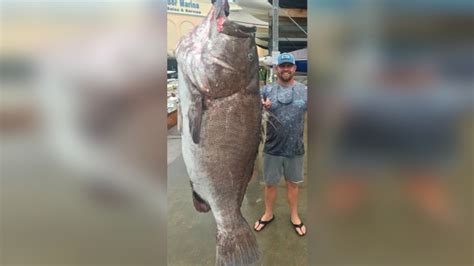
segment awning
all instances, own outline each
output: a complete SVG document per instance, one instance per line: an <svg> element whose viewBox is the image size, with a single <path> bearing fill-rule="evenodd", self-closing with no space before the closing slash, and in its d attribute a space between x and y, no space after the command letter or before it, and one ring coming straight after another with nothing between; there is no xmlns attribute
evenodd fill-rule
<svg viewBox="0 0 474 266"><path fill-rule="evenodd" d="M235 10L237 11L230 12L229 19L240 24L248 26L255 26L259 28L268 28L269 24L268 23L257 18L253 16L249 13L247 11L241 10Z"/></svg>

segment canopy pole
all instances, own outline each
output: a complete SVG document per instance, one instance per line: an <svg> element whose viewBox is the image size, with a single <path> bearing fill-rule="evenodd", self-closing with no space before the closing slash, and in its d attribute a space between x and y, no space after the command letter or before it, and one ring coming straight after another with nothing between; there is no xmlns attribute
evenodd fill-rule
<svg viewBox="0 0 474 266"><path fill-rule="evenodd" d="M276 59L279 53L279 16L278 12L279 6L279 0L273 0L272 5L272 57L274 61L274 62L276 66ZM271 79L273 83L275 80L274 70L272 67L271 74Z"/></svg>

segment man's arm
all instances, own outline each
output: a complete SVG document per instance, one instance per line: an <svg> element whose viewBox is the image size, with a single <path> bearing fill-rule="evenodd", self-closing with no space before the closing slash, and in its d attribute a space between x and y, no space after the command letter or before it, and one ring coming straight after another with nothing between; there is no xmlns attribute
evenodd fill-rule
<svg viewBox="0 0 474 266"><path fill-rule="evenodd" d="M269 109L270 108L272 103L268 98L268 91L267 86L264 86L260 91L262 105L267 109Z"/></svg>

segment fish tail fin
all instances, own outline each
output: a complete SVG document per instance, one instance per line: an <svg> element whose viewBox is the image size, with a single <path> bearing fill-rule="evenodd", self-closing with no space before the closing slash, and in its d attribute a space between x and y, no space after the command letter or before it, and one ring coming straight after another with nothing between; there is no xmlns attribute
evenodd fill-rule
<svg viewBox="0 0 474 266"><path fill-rule="evenodd" d="M251 265L259 260L260 254L255 236L250 228L248 224L241 215L239 221L227 227L222 226L218 227L217 242L216 265L220 266L227 265Z"/></svg>

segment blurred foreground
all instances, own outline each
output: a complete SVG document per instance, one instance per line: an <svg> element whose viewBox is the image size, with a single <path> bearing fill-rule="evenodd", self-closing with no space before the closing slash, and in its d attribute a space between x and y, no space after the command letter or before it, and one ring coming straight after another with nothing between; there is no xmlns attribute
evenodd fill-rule
<svg viewBox="0 0 474 266"><path fill-rule="evenodd" d="M313 250L310 261L322 265L472 265L472 214L473 140L474 66L472 29L474 25L472 14L474 6L466 1L366 1L322 1L309 4L310 35L309 82L310 93L309 128L309 172L312 177L309 210L311 222L317 232L310 233Z"/></svg>
<svg viewBox="0 0 474 266"><path fill-rule="evenodd" d="M0 116L1 152L1 251L0 265L87 265L91 264L130 265L161 265L166 257L166 166L166 105L166 46L160 38L166 33L166 19L165 3L142 1L114 3L110 2L38 2L4 1L2 5L1 102Z"/></svg>

